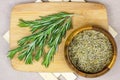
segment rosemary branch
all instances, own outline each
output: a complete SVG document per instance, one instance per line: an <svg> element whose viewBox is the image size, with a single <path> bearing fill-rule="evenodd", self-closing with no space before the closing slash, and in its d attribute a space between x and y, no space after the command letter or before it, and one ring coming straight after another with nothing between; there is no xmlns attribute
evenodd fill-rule
<svg viewBox="0 0 120 80"><path fill-rule="evenodd" d="M31 21L26 21L22 19L19 20L19 24L17 24L21 27L30 27L31 29L32 34L23 38L18 41L18 47L14 49L9 51L8 56L11 60L18 52L18 59L20 60L24 60L26 64L31 64L33 61L34 58L37 62L41 57L42 55L44 58L42 64L46 66L47 67L48 67L53 57L56 52L58 47L62 40L62 37L65 37L67 30L69 30L72 26L72 15L74 14L63 12L59 12L61 13L58 13L46 16L40 16L40 19L38 19ZM44 48L47 44L49 47L49 51L47 52L46 53ZM43 55L44 53L44 57Z"/></svg>

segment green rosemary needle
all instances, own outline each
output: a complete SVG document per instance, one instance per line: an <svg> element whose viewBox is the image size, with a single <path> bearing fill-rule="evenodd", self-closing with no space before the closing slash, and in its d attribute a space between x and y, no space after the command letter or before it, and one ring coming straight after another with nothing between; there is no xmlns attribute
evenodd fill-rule
<svg viewBox="0 0 120 80"><path fill-rule="evenodd" d="M65 37L67 30L69 30L72 26L72 15L74 14L63 12L59 12L61 13L58 13L46 16L40 16L40 19L38 19L31 21L26 21L22 19L19 20L19 22L18 26L23 27L30 27L31 29L32 34L23 38L18 41L18 47L14 49L9 51L8 56L11 60L14 56L14 55L18 53L18 59L20 60L24 60L26 64L31 64L33 61L34 58L37 62L39 60L41 56L45 57L43 59L43 60L42 64L46 66L47 67L48 67L53 57L56 52L58 47L61 42L63 37ZM49 46L49 50L47 53L44 49L44 48L46 45ZM43 56L43 53L45 55Z"/></svg>

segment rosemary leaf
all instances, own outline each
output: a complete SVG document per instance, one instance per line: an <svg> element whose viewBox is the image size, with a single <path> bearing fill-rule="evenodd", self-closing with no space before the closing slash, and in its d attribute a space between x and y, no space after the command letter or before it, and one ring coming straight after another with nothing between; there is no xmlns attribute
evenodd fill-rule
<svg viewBox="0 0 120 80"><path fill-rule="evenodd" d="M21 19L19 20L19 24L17 24L21 27L27 27L31 28L31 30L32 34L25 37L24 37L18 41L18 47L14 49L9 51L8 56L11 60L18 52L18 59L20 60L24 60L26 64L31 64L33 63L33 59L35 59L37 61L43 56L43 60L42 64L46 66L44 67L48 67L51 61L54 56L54 55L56 52L59 45L62 41L62 37L65 37L67 30L69 30L72 26L72 15L74 14L63 12L59 12L61 13L58 13L46 16L41 16L39 19L28 21ZM48 52L45 53L44 47L46 46L47 44L49 47L49 48ZM42 55L44 54L44 56Z"/></svg>

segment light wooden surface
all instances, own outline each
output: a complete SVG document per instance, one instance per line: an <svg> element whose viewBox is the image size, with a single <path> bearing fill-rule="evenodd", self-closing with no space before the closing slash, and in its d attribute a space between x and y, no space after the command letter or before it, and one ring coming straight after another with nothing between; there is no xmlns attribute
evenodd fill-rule
<svg viewBox="0 0 120 80"><path fill-rule="evenodd" d="M106 9L104 6L104 5L96 3L87 3L69 2L62 2L60 3L35 3L23 4L15 6L12 11L11 16L10 33L10 45L11 49L16 48L17 46L17 41L23 37L29 35L30 33L28 28L21 28L17 26L18 22L19 19L22 18L26 20L32 20L38 18L40 16L48 15L54 13L55 13L63 11L78 14L73 17L73 29L68 31L66 37L75 29L82 26L86 24L92 24L101 25L103 28L108 29L108 25ZM25 62L17 60L17 54L13 60L12 58L12 65L14 68L14 69L22 71L26 71L43 72L72 72L70 68L68 66L65 61L64 54L64 44L66 39L63 39L62 44L60 44L59 49L54 57L54 58L49 67L50 68L46 68L43 66L41 64L42 58L39 62L33 61L35 62L31 65L27 65L23 63Z"/></svg>

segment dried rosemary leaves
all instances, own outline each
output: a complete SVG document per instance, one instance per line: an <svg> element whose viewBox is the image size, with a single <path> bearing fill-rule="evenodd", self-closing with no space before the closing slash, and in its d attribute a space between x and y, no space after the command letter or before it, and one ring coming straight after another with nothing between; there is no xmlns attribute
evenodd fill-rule
<svg viewBox="0 0 120 80"><path fill-rule="evenodd" d="M102 70L111 62L113 54L113 51L111 43L107 37L102 33L98 31L92 30L86 30L84 31L83 31L77 34L73 39L70 44L68 48L68 52L70 59L72 63L78 70L88 73L96 73Z"/></svg>

